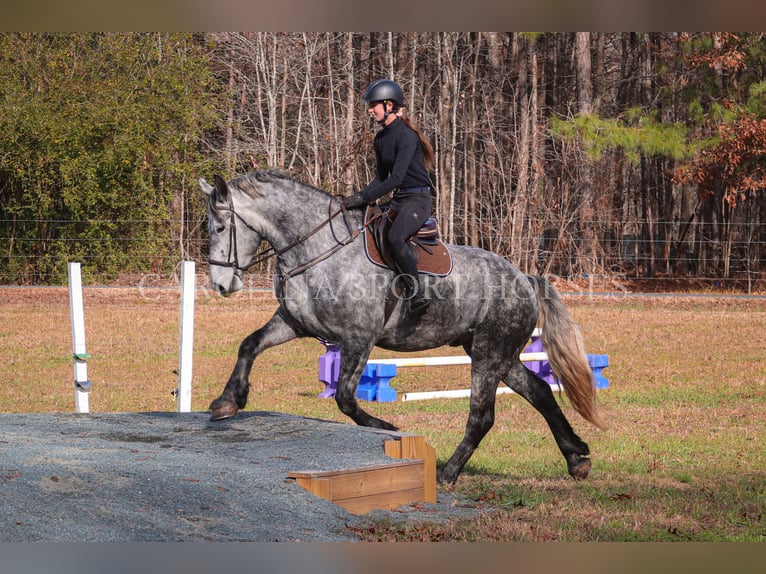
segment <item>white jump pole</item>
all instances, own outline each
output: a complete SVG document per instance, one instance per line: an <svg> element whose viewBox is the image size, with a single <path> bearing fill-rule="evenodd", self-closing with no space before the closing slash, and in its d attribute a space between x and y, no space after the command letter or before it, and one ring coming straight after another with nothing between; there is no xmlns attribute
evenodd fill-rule
<svg viewBox="0 0 766 574"><path fill-rule="evenodd" d="M443 366L456 365L464 365L471 364L471 357L467 356L454 356L432 357L385 359L377 359L369 362L385 364L391 364L401 367ZM458 390L432 391L403 393L401 401L408 401L427 400L439 398L461 398L470 397L471 389L460 389ZM548 361L547 352L529 352L520 354L521 362ZM497 394L513 394L512 390L507 387L498 387ZM541 334L541 330L536 327L532 336L538 338ZM553 390L561 390L560 385L550 385Z"/></svg>
<svg viewBox="0 0 766 574"><path fill-rule="evenodd" d="M73 359L75 401L76 413L89 413L89 391L91 384L87 372L87 360L91 357L86 353L84 314L81 274L81 266L79 262L69 262L68 267L68 273Z"/></svg>
<svg viewBox="0 0 766 574"><path fill-rule="evenodd" d="M370 360L371 363L380 364L391 364L400 367L448 366L453 365L464 365L471 364L471 358L468 356L445 356L443 357L400 358L394 359L378 359ZM521 353L520 358L521 362L540 361L544 361L548 360L547 353L542 352Z"/></svg>
<svg viewBox="0 0 766 574"><path fill-rule="evenodd" d="M470 397L471 389L461 389L459 390L431 391L419 392L411 392L402 394L402 401L409 401L426 400L442 398L461 398ZM497 395L504 394L514 394L513 390L507 387L502 387L498 386ZM563 390L559 384L549 385L552 390L556 391Z"/></svg>
<svg viewBox="0 0 766 574"><path fill-rule="evenodd" d="M194 321L194 311L196 284L195 265L194 261L183 261L182 268L180 291L179 358L178 375L176 392L177 412L191 412L193 349Z"/></svg>

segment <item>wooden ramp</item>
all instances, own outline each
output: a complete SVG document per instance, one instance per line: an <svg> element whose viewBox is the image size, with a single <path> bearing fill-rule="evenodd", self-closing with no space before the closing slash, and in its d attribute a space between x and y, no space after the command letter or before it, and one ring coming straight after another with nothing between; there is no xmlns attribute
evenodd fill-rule
<svg viewBox="0 0 766 574"><path fill-rule="evenodd" d="M435 449L426 443L424 437L394 433L390 433L392 438L384 441L385 455L400 461L380 465L350 469L327 471L305 471L289 473L289 477L295 479L298 484L313 494L336 504L353 514L363 514L376 509L393 509L399 506L415 502L436 502L436 462Z"/></svg>

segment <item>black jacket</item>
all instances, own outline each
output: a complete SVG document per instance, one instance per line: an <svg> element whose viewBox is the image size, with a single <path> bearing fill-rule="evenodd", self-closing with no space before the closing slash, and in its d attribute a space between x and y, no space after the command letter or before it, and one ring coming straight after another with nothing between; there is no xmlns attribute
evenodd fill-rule
<svg viewBox="0 0 766 574"><path fill-rule="evenodd" d="M371 203L386 194L398 188L432 187L432 183L424 163L423 149L416 133L403 122L400 118L396 118L392 123L384 127L376 134L374 141L374 148L376 153L377 173L375 179L360 192L362 197L366 202Z"/></svg>

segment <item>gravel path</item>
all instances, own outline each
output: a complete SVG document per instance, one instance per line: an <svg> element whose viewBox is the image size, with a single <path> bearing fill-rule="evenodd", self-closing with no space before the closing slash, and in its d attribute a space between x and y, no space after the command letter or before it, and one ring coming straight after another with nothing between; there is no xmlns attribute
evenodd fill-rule
<svg viewBox="0 0 766 574"><path fill-rule="evenodd" d="M0 483L2 487L0 541L13 542L45 541L281 541L352 541L358 538L346 527L367 522L370 516L407 520L418 518L437 520L453 515L477 514L477 509L459 508L447 494L439 493L439 503L355 516L329 501L313 496L287 477L290 472L305 470L334 470L376 465L391 461L383 452L384 433L351 425L266 412L245 412L228 421L210 424L207 413L37 414L0 414Z"/></svg>

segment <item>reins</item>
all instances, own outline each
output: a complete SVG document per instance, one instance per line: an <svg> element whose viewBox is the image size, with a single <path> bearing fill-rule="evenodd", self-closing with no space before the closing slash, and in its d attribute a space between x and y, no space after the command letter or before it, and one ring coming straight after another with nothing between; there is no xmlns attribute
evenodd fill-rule
<svg viewBox="0 0 766 574"><path fill-rule="evenodd" d="M332 202L328 206L329 217L312 230L281 249L276 249L272 246L252 259L246 266L239 266L236 236L236 219L238 219L251 231L258 233L245 219L234 210L231 194L227 197L230 214L229 239L229 249L226 262L208 258L208 264L236 269L245 272L250 268L273 257L278 257L303 243L329 224L337 244L328 250L307 262L285 272L279 270L280 278L284 279L298 275L320 262L325 260L356 239L364 229L373 223L381 214L377 214L353 230L349 221L347 208L343 205L336 211L332 213ZM331 224L334 219L342 213L349 236L342 241L337 238Z"/></svg>

